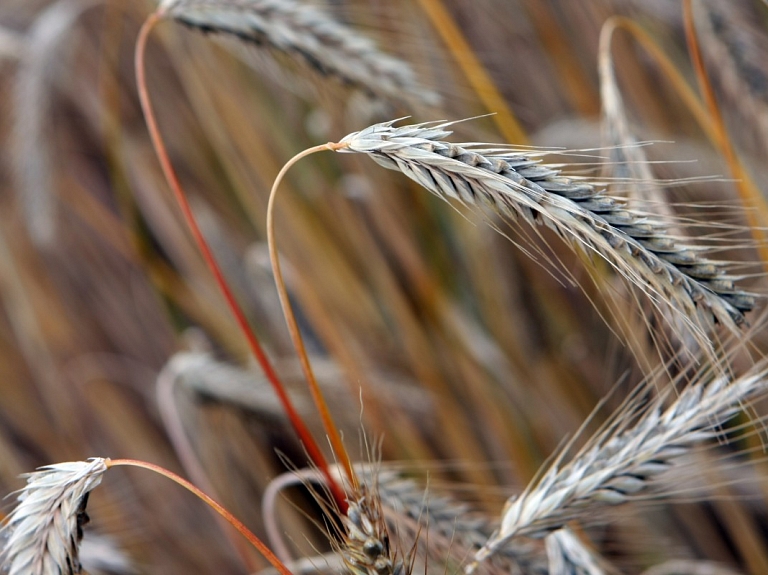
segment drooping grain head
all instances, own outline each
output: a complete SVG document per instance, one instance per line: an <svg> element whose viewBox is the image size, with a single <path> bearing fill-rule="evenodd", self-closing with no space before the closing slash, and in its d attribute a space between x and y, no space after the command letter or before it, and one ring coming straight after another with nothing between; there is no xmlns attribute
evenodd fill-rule
<svg viewBox="0 0 768 575"><path fill-rule="evenodd" d="M681 244L666 228L663 222L649 214L630 209L623 199L610 196L600 184L584 178L562 176L558 167L545 165L534 154L491 144L452 144L445 141L452 123L428 123L398 126L393 121L372 126L343 138L341 152L366 154L383 166L403 173L436 195L518 222L549 227L571 246L579 249L592 258L603 260L661 309L670 307L705 347L711 345L706 334L717 324L723 324L734 331L745 323L744 313L751 310L755 303L752 295L738 288L724 266L702 255L700 246Z"/></svg>

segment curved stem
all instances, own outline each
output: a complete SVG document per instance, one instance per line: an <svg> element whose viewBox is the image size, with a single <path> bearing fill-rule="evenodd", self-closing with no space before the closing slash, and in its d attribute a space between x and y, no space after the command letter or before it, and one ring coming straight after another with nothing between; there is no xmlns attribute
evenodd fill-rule
<svg viewBox="0 0 768 575"><path fill-rule="evenodd" d="M340 460L350 483L355 490L358 484L351 462L315 377L310 363L299 327L292 309L283 277L276 245L274 222L274 211L277 189L284 176L291 167L302 158L321 151L334 151L346 147L346 144L326 143L305 150L296 155L285 164L278 174L271 189L267 209L267 237L270 257L280 302L292 341L299 357L303 372L316 406L320 414L325 429L335 453Z"/></svg>
<svg viewBox="0 0 768 575"><path fill-rule="evenodd" d="M239 532L273 565L280 575L293 575L287 568L261 540L254 534L238 519L222 506L194 485L176 474L160 466L139 460L125 459L105 459L108 468L119 466L129 466L147 469L170 479L194 494L220 515Z"/></svg>
<svg viewBox="0 0 768 575"><path fill-rule="evenodd" d="M290 399L285 388L261 346L223 275L201 231L169 158L156 121L146 84L144 57L147 39L153 27L162 17L162 12L155 12L147 18L140 30L135 50L135 67L140 102L153 145L165 177L172 190L191 233L196 242L209 269L247 341L250 348L276 393L293 427L305 447L312 462L318 466L327 478L334 499L342 512L347 510L346 498L340 484L331 476L327 461Z"/></svg>

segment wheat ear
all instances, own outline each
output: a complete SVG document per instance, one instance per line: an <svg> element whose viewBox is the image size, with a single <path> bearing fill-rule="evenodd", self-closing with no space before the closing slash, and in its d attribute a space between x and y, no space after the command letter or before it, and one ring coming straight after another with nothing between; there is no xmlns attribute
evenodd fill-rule
<svg viewBox="0 0 768 575"><path fill-rule="evenodd" d="M82 537L82 526L87 520L85 509L89 492L98 486L107 467L105 460L101 458L94 458L86 462L69 462L47 466L27 475L27 484L21 491L18 497L19 504L9 516L5 528L10 532L3 551L3 566L9 575L51 575L80 573L79 544Z"/></svg>
<svg viewBox="0 0 768 575"><path fill-rule="evenodd" d="M415 101L430 105L438 104L439 97L420 83L418 77L408 64L383 52L368 38L334 20L329 14L314 6L292 0L164 0L159 7L160 12L187 26L206 32L225 34L258 46L268 46L300 58L323 74L336 77L374 95L397 101Z"/></svg>
<svg viewBox="0 0 768 575"><path fill-rule="evenodd" d="M532 484L519 495L508 500L499 528L476 555L466 572L471 573L478 562L485 560L507 544L513 537L544 537L552 530L561 528L570 520L590 518L598 510L606 506L624 503L649 487L651 480L674 464L676 458L688 452L697 445L717 437L721 432L719 426L741 410L741 406L766 389L766 368L734 380L706 372L688 385L668 407L664 406L674 392L672 388L661 394L639 413L632 412L639 409L631 400L606 429L595 437L570 462L563 464L561 456Z"/></svg>
<svg viewBox="0 0 768 575"><path fill-rule="evenodd" d="M436 195L490 211L516 220L521 219L532 225L542 224L557 232L565 241L605 260L618 272L656 301L665 302L681 313L695 331L700 331L703 321L723 323L734 329L746 322L743 313L752 309L755 301L751 295L737 288L723 266L698 254L701 248L678 244L650 214L628 209L624 200L609 196L603 189L585 179L564 177L556 167L543 164L533 155L497 145L472 143L456 144L443 141L451 133L448 129L454 122L395 126L395 120L371 126L347 136L339 142L345 145L338 151L364 153L386 168L400 171Z"/></svg>

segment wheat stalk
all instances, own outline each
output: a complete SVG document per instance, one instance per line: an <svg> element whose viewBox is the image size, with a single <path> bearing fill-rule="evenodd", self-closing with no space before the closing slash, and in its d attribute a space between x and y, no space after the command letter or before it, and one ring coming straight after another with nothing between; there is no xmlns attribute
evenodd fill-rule
<svg viewBox="0 0 768 575"><path fill-rule="evenodd" d="M754 297L737 288L723 265L698 255L702 248L678 244L661 223L648 214L628 208L624 200L610 196L596 184L585 179L562 176L557 166L543 165L532 153L525 153L507 147L473 143L455 144L442 141L451 133L448 129L454 122L436 122L399 126L392 121L371 126L347 136L340 141L340 152L364 153L386 168L400 171L436 195L534 225L542 224L557 232L565 241L609 262L615 270L657 302L665 302L683 315L696 333L713 320L735 329L745 323L744 313L754 307Z"/></svg>
<svg viewBox="0 0 768 575"><path fill-rule="evenodd" d="M408 64L383 52L368 38L334 20L329 14L314 6L292 0L164 0L159 7L159 11L181 23L201 31L225 34L258 46L266 45L300 58L323 74L337 77L374 95L397 101L415 101L434 106L440 101L438 95L421 84L418 77Z"/></svg>
<svg viewBox="0 0 768 575"><path fill-rule="evenodd" d="M554 529L560 529L570 520L586 520L602 507L625 503L650 486L652 479L673 465L678 457L687 453L697 445L717 437L720 433L719 426L738 412L743 404L766 389L766 372L764 368L734 380L723 375L713 376L714 369L700 375L682 391L668 407L663 406L675 389L669 388L638 413L639 407L631 401L614 418L611 424L594 438L569 463L561 464L562 455L533 483L521 494L508 500L499 528L477 554L466 570L470 574L478 563L493 555L515 537L544 537Z"/></svg>
<svg viewBox="0 0 768 575"><path fill-rule="evenodd" d="M80 573L79 544L82 537L82 525L87 519L85 509L89 492L98 486L107 467L105 459L94 458L86 462L69 462L47 466L27 475L27 484L21 491L18 497L19 504L9 516L5 528L9 534L2 553L4 569L11 575L51 575Z"/></svg>

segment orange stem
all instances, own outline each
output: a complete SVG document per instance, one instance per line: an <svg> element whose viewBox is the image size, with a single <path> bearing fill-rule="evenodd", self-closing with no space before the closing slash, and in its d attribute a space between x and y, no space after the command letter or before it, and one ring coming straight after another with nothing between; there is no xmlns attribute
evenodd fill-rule
<svg viewBox="0 0 768 575"><path fill-rule="evenodd" d="M624 29L640 44L655 61L690 111L710 141L721 150L735 179L740 199L747 208L755 207L757 214L748 208L745 215L752 236L756 243L756 248L760 255L764 269L768 264L768 249L763 222L768 221L768 204L732 149L730 155L723 147L730 147L730 142L726 136L724 143L720 135L725 133L722 123L719 128L714 118L682 76L670 59L643 28L628 18L620 16L613 16L604 25Z"/></svg>
<svg viewBox="0 0 768 575"><path fill-rule="evenodd" d="M318 466L325 476L334 499L341 512L345 514L348 506L344 492L338 482L330 473L327 461L290 399L285 388L261 346L221 271L210 248L201 231L169 158L157 124L147 89L144 57L147 39L153 27L162 18L162 13L155 12L149 16L142 26L137 41L135 52L135 65L139 98L146 122L154 148L166 179L173 192L192 235L227 304L246 339L251 350L276 393L293 427L305 447L312 462Z"/></svg>
<svg viewBox="0 0 768 575"><path fill-rule="evenodd" d="M528 138L504 98L487 71L475 54L465 37L451 15L440 0L419 0L419 4L446 45L485 108L490 112L494 114L493 119L502 135L510 143L523 144L527 143Z"/></svg>
<svg viewBox="0 0 768 575"><path fill-rule="evenodd" d="M728 165L731 172L736 180L736 185L742 200L748 207L755 207L761 218L756 218L750 211L746 214L754 235L757 229L763 230L768 214L768 204L760 192L753 185L737 156L730 138L708 74L704 62L695 26L692 0L684 0L683 4L685 33L689 52L697 78L700 90L708 110L713 126L715 140ZM761 241L760 249L765 265L768 265L768 252ZM764 241L766 233L762 232Z"/></svg>
<svg viewBox="0 0 768 575"><path fill-rule="evenodd" d="M299 357L303 372L312 396L319 413L330 442L335 453L339 458L353 489L357 489L358 485L357 479L349 457L316 379L311 366L299 327L292 309L283 277L276 244L274 224L274 208L278 186L289 169L300 159L317 152L327 150L333 151L345 147L345 144L328 143L310 148L296 155L284 165L278 174L273 184L268 201L267 214L267 237L270 257L280 302L292 341Z"/></svg>
<svg viewBox="0 0 768 575"><path fill-rule="evenodd" d="M282 575L293 575L288 569L260 539L254 534L238 519L222 506L194 485L176 474L160 466L139 460L121 459L112 460L107 458L106 463L108 468L119 466L128 466L142 468L152 471L170 479L194 494L220 515L249 541L275 568Z"/></svg>

